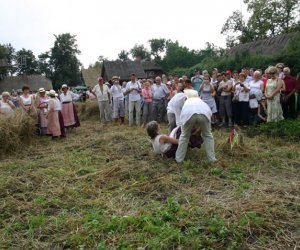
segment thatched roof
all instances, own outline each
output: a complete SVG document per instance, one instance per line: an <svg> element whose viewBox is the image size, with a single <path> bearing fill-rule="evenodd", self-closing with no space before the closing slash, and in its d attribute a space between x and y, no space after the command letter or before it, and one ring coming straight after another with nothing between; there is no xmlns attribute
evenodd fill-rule
<svg viewBox="0 0 300 250"><path fill-rule="evenodd" d="M83 80L86 86L93 86L97 84L97 79L100 75L101 73L101 69L99 68L91 68L87 69L82 69L81 72Z"/></svg>
<svg viewBox="0 0 300 250"><path fill-rule="evenodd" d="M164 71L161 66L156 63L152 61L142 61L141 63L144 70L145 71L151 70L160 71L164 72Z"/></svg>
<svg viewBox="0 0 300 250"><path fill-rule="evenodd" d="M16 76L6 77L2 80L0 82L0 90L1 94L4 91L9 91L21 89L24 85L28 85L29 86L31 90L36 91L40 88L44 87L47 91L53 88L51 80L41 75L29 75L27 76Z"/></svg>
<svg viewBox="0 0 300 250"><path fill-rule="evenodd" d="M237 53L240 53L244 51L249 51L249 53L254 54L258 54L269 55L279 51L285 48L288 44L288 43L292 38L299 37L299 44L300 42L300 32L294 32L292 33L284 34L273 37L266 39L253 42L239 45L231 48L229 52L229 55L233 55Z"/></svg>
<svg viewBox="0 0 300 250"><path fill-rule="evenodd" d="M103 63L101 75L107 81L112 80L110 79L114 76L119 76L121 80L129 80L132 73L136 74L137 78L143 78L147 77L141 63L136 61L104 61Z"/></svg>

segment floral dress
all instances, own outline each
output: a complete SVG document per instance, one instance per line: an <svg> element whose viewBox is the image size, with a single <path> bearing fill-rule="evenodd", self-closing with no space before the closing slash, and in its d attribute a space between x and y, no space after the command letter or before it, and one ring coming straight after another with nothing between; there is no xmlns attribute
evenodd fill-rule
<svg viewBox="0 0 300 250"><path fill-rule="evenodd" d="M280 93L277 93L272 99L272 100L267 99L267 122L277 122L284 119L283 114L282 108L280 102ZM272 95L272 93L276 90L277 86L277 82L278 80L269 79L267 82L266 87L266 92L268 96Z"/></svg>

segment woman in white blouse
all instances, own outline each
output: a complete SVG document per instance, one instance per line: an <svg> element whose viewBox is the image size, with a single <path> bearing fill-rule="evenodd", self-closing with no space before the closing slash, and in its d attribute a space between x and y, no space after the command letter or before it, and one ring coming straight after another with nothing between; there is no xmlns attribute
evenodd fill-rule
<svg viewBox="0 0 300 250"><path fill-rule="evenodd" d="M76 98L76 96L73 92L69 90L69 87L65 84L63 84L61 88L62 92L60 95L60 101L62 105L62 107L61 112L63 117L64 123L64 127L67 128L79 127L81 125L80 124L77 113L75 107L72 100Z"/></svg>

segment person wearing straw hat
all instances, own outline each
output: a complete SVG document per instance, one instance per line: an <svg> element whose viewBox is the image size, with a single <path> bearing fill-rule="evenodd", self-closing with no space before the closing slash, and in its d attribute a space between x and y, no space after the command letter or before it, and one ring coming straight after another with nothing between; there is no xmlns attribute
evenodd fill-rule
<svg viewBox="0 0 300 250"><path fill-rule="evenodd" d="M0 114L12 114L14 112L15 106L11 100L10 101L10 96L9 92L6 91L2 93L2 100L0 100Z"/></svg>
<svg viewBox="0 0 300 250"><path fill-rule="evenodd" d="M48 102L48 111L46 116L48 124L48 129L50 135L51 133L53 139L60 137L65 137L65 132L62 114L61 113L61 104L57 97L58 95L54 90L50 90L47 94L48 94L50 98Z"/></svg>
<svg viewBox="0 0 300 250"><path fill-rule="evenodd" d="M69 87L65 84L63 84L61 88L62 92L60 95L60 101L62 105L62 107L61 112L63 117L64 123L64 127L66 128L70 128L79 127L80 125L79 119L76 111L75 106L73 103L73 99L77 98L76 97L76 96L73 92L69 90Z"/></svg>
<svg viewBox="0 0 300 250"><path fill-rule="evenodd" d="M124 110L124 97L122 89L122 87L119 83L119 77L115 76L113 76L111 82L112 80L113 85L110 90L112 95L113 103L113 118L115 122L119 122L118 121L120 117L121 124L124 124L125 111Z"/></svg>
<svg viewBox="0 0 300 250"><path fill-rule="evenodd" d="M178 163L182 162L185 158L188 146L189 141L193 128L201 128L201 135L203 139L206 152L208 160L211 163L216 161L214 149L214 139L211 130L211 122L212 112L209 106L203 101L199 97L197 91L189 89L183 90L187 97L187 99L183 106L180 117L181 125L181 133L175 158Z"/></svg>
<svg viewBox="0 0 300 250"><path fill-rule="evenodd" d="M107 123L111 121L111 108L110 103L111 105L111 100L109 88L105 83L104 85L104 80L101 76L99 77L98 78L98 84L94 86L93 90L90 92L96 97L97 97L99 107L100 117L100 122L103 123Z"/></svg>
<svg viewBox="0 0 300 250"><path fill-rule="evenodd" d="M40 131L40 135L46 135L47 133L47 118L46 120L47 109L49 98L46 94L46 90L44 88L40 88L38 91L37 97L36 100L36 105L38 112L38 123Z"/></svg>

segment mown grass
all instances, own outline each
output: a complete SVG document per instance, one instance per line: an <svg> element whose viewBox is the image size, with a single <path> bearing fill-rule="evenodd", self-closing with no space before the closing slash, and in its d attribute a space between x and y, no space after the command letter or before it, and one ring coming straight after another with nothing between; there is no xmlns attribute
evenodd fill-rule
<svg viewBox="0 0 300 250"><path fill-rule="evenodd" d="M83 121L81 127L71 132L65 140L53 141L49 138L36 138L28 147L2 158L0 165L0 249L7 249L298 249L300 240L300 167L299 144L289 142L285 140L261 136L253 138L244 137L244 145L231 150L227 143L228 131L215 131L217 164L213 165L207 164L204 148L189 151L185 162L179 165L173 160L154 155L144 130L140 128L114 125L104 126L96 121Z"/></svg>

